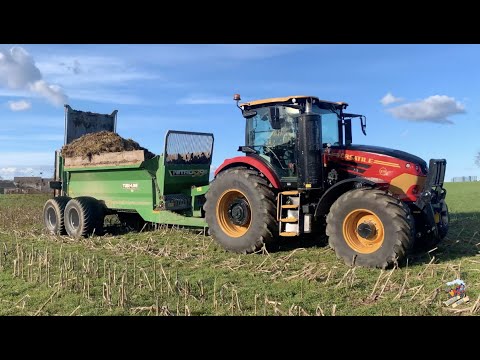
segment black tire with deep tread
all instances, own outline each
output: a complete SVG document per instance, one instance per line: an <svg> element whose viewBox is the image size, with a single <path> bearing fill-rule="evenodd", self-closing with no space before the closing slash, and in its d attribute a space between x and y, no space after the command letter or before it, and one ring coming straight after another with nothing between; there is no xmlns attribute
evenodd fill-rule
<svg viewBox="0 0 480 360"><path fill-rule="evenodd" d="M105 214L103 207L95 198L83 196L85 197L78 197L70 200L65 207L65 228L68 235L74 238L86 237L94 233L97 234L101 234L103 230L103 226ZM72 224L70 216L74 212L78 212L78 225Z"/></svg>
<svg viewBox="0 0 480 360"><path fill-rule="evenodd" d="M44 224L46 229L50 234L57 235L67 235L65 228L64 221L64 211L67 204L71 198L66 196L59 196L48 200L47 201L44 206L43 210L43 214Z"/></svg>
<svg viewBox="0 0 480 360"><path fill-rule="evenodd" d="M268 246L272 245L278 239L278 224L276 220L276 215L275 194L269 187L268 181L261 177L257 171L248 169L244 167L236 167L224 171L219 174L211 184L209 190L206 194L206 202L204 206L206 221L209 227L209 231L211 235L221 246L227 250L238 253L249 253L254 252L262 248L264 244ZM247 232L243 235L236 238L230 236L224 232L218 223L216 209L219 198L227 189L235 189L240 191L245 194L250 207L251 215L251 224Z"/></svg>
<svg viewBox="0 0 480 360"><path fill-rule="evenodd" d="M407 205L386 192L378 189L355 189L345 193L338 198L332 206L328 215L326 233L329 238L329 246L335 250L337 257L343 259L347 265L352 266L376 267L384 269L400 261L412 246L414 241L414 220ZM385 235L383 243L378 250L370 254L362 254L357 252L348 245L343 236L343 222L346 216L352 211L361 208L374 212L383 223Z"/></svg>

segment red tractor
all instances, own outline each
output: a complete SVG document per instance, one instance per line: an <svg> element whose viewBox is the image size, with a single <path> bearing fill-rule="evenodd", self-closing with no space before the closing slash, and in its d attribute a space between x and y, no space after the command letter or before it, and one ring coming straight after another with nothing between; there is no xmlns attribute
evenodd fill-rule
<svg viewBox="0 0 480 360"><path fill-rule="evenodd" d="M346 113L347 103L324 101L312 96L292 96L254 101L239 104L240 96L233 97L246 120L245 145L238 148L244 155L225 160L217 170L209 190L206 194L205 215L212 237L227 250L240 253L254 252L285 237L297 237L307 233L317 237L327 233L329 245L347 265L386 268L400 261L414 244L429 248L445 237L448 231L449 212L445 201L446 191L443 187L446 165L446 159L431 159L428 168L424 160L407 152L375 146L352 144L352 118L359 118L362 131L366 135L366 118L362 115Z"/></svg>

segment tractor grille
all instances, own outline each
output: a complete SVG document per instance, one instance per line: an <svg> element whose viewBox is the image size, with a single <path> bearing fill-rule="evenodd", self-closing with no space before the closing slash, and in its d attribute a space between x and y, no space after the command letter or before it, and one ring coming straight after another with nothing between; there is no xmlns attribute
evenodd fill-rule
<svg viewBox="0 0 480 360"><path fill-rule="evenodd" d="M431 159L429 163L429 169L425 185L425 189L430 189L433 187L439 186L441 187L443 186L446 168L446 159Z"/></svg>
<svg viewBox="0 0 480 360"><path fill-rule="evenodd" d="M167 134L165 144L165 164L204 164L209 165L211 162L214 138L213 139L213 134L176 131L169 131Z"/></svg>

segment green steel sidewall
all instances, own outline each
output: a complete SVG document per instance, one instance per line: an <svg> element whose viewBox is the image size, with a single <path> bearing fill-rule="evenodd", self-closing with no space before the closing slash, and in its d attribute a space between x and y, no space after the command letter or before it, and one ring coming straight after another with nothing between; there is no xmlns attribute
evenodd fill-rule
<svg viewBox="0 0 480 360"><path fill-rule="evenodd" d="M107 207L111 209L134 210L140 207L152 208L154 191L154 185L152 177L147 170L139 169L105 169L93 171L81 171L69 172L68 191L68 196L72 197L85 196L90 196L95 198L104 202Z"/></svg>
<svg viewBox="0 0 480 360"><path fill-rule="evenodd" d="M207 225L204 219L199 217L192 217L192 215L198 215L199 211L190 212L182 215L171 211L159 211L154 209L159 205L159 194L169 194L182 193L193 196L203 195L208 190L210 165L163 165L163 156L158 156L135 166L112 166L85 168L65 169L64 176L67 180L64 189L69 197L90 196L104 203L107 208L114 210L132 210L138 212L143 219L149 222L199 227L206 227ZM170 176L170 170L183 170L190 169L194 170L205 169L207 174L201 176Z"/></svg>

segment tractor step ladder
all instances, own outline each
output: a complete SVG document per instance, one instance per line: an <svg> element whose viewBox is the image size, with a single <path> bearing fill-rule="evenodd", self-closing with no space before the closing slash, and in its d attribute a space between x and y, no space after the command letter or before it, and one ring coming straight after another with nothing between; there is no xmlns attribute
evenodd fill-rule
<svg viewBox="0 0 480 360"><path fill-rule="evenodd" d="M299 223L300 213L300 195L299 191L292 190L290 191L284 191L279 193L277 201L277 220L279 224L279 235L283 237L289 237L298 236L300 233Z"/></svg>

